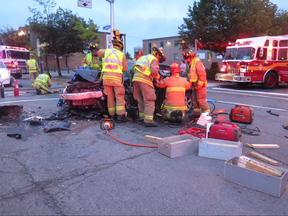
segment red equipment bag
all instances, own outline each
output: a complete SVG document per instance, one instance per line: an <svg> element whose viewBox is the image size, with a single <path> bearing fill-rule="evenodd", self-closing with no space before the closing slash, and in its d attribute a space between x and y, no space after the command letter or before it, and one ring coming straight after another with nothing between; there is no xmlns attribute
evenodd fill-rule
<svg viewBox="0 0 288 216"><path fill-rule="evenodd" d="M230 120L234 122L238 122L242 123L251 124L253 122L254 118L254 113L253 109L249 106L243 105L237 105L233 108L232 108L229 116Z"/></svg>
<svg viewBox="0 0 288 216"><path fill-rule="evenodd" d="M215 123L210 126L208 134L208 138L220 139L224 140L233 141L241 141L241 137L242 137L240 128L234 123L230 122L223 121L219 122L220 121L215 121Z"/></svg>
<svg viewBox="0 0 288 216"><path fill-rule="evenodd" d="M180 133L180 135L184 134L188 134L199 138L206 138L206 129L203 129L195 127L191 127L191 128L186 129L188 130L180 131L179 135Z"/></svg>

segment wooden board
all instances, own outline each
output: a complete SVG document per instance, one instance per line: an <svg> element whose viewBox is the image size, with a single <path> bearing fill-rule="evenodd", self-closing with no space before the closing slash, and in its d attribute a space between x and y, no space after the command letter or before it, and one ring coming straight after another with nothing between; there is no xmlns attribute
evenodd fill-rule
<svg viewBox="0 0 288 216"><path fill-rule="evenodd" d="M279 164L279 162L268 157L261 154L257 152L251 151L253 152L249 152L248 154L263 161L273 165L278 166Z"/></svg>
<svg viewBox="0 0 288 216"><path fill-rule="evenodd" d="M252 144L246 143L247 145L253 148L279 148L279 145L275 144Z"/></svg>
<svg viewBox="0 0 288 216"><path fill-rule="evenodd" d="M265 164L257 161L253 159L249 158L245 156L240 156L237 164L238 166L257 171L263 173L278 177L281 177L283 173L283 172L275 168Z"/></svg>
<svg viewBox="0 0 288 216"><path fill-rule="evenodd" d="M152 136L148 135L145 135L144 140L144 141L149 143L158 144L158 140L162 139L159 137Z"/></svg>

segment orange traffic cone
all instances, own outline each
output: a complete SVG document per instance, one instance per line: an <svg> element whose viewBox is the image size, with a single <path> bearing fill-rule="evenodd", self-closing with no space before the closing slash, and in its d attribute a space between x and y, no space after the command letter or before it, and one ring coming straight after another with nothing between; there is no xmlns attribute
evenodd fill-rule
<svg viewBox="0 0 288 216"><path fill-rule="evenodd" d="M19 96L19 85L17 79L14 83L14 95L15 97Z"/></svg>

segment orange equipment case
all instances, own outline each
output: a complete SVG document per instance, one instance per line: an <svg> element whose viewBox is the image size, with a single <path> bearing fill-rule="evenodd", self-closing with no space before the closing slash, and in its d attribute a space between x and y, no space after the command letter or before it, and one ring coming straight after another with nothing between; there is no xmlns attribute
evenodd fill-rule
<svg viewBox="0 0 288 216"><path fill-rule="evenodd" d="M254 113L253 109L249 106L243 105L237 105L233 108L232 108L229 116L230 120L234 122L238 122L242 123L251 124L253 122L254 118Z"/></svg>

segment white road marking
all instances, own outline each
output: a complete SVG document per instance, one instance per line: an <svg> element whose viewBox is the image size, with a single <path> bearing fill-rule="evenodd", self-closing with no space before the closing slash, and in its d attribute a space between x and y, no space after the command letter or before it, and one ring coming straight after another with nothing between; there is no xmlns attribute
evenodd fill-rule
<svg viewBox="0 0 288 216"><path fill-rule="evenodd" d="M274 110L286 112L287 110L276 108L268 107L253 105L249 104L245 104L241 103L241 105L249 106L252 107L266 109L270 110ZM215 104L216 103L222 103L227 104L231 104L235 105L240 103L238 103L225 101L222 101L216 100Z"/></svg>
<svg viewBox="0 0 288 216"><path fill-rule="evenodd" d="M282 93L265 92L264 92L249 90L239 90L233 89L223 88L219 88L215 87L217 88L213 88L211 89L223 91L239 92L249 93L258 94L272 95L281 96L288 97L288 94Z"/></svg>
<svg viewBox="0 0 288 216"><path fill-rule="evenodd" d="M288 102L288 98L278 97L274 97L267 95L259 95L244 93L238 92L220 91L214 90L216 91L211 90L207 90L208 93L208 91L211 92L217 93L232 94L242 95L254 97L256 96L259 97L268 98L282 100L287 100Z"/></svg>
<svg viewBox="0 0 288 216"><path fill-rule="evenodd" d="M60 99L58 98L47 98L43 99L39 99L27 100L17 100L13 101L13 100L10 101L0 102L0 104L10 104L15 103L28 102L43 101L58 100Z"/></svg>

